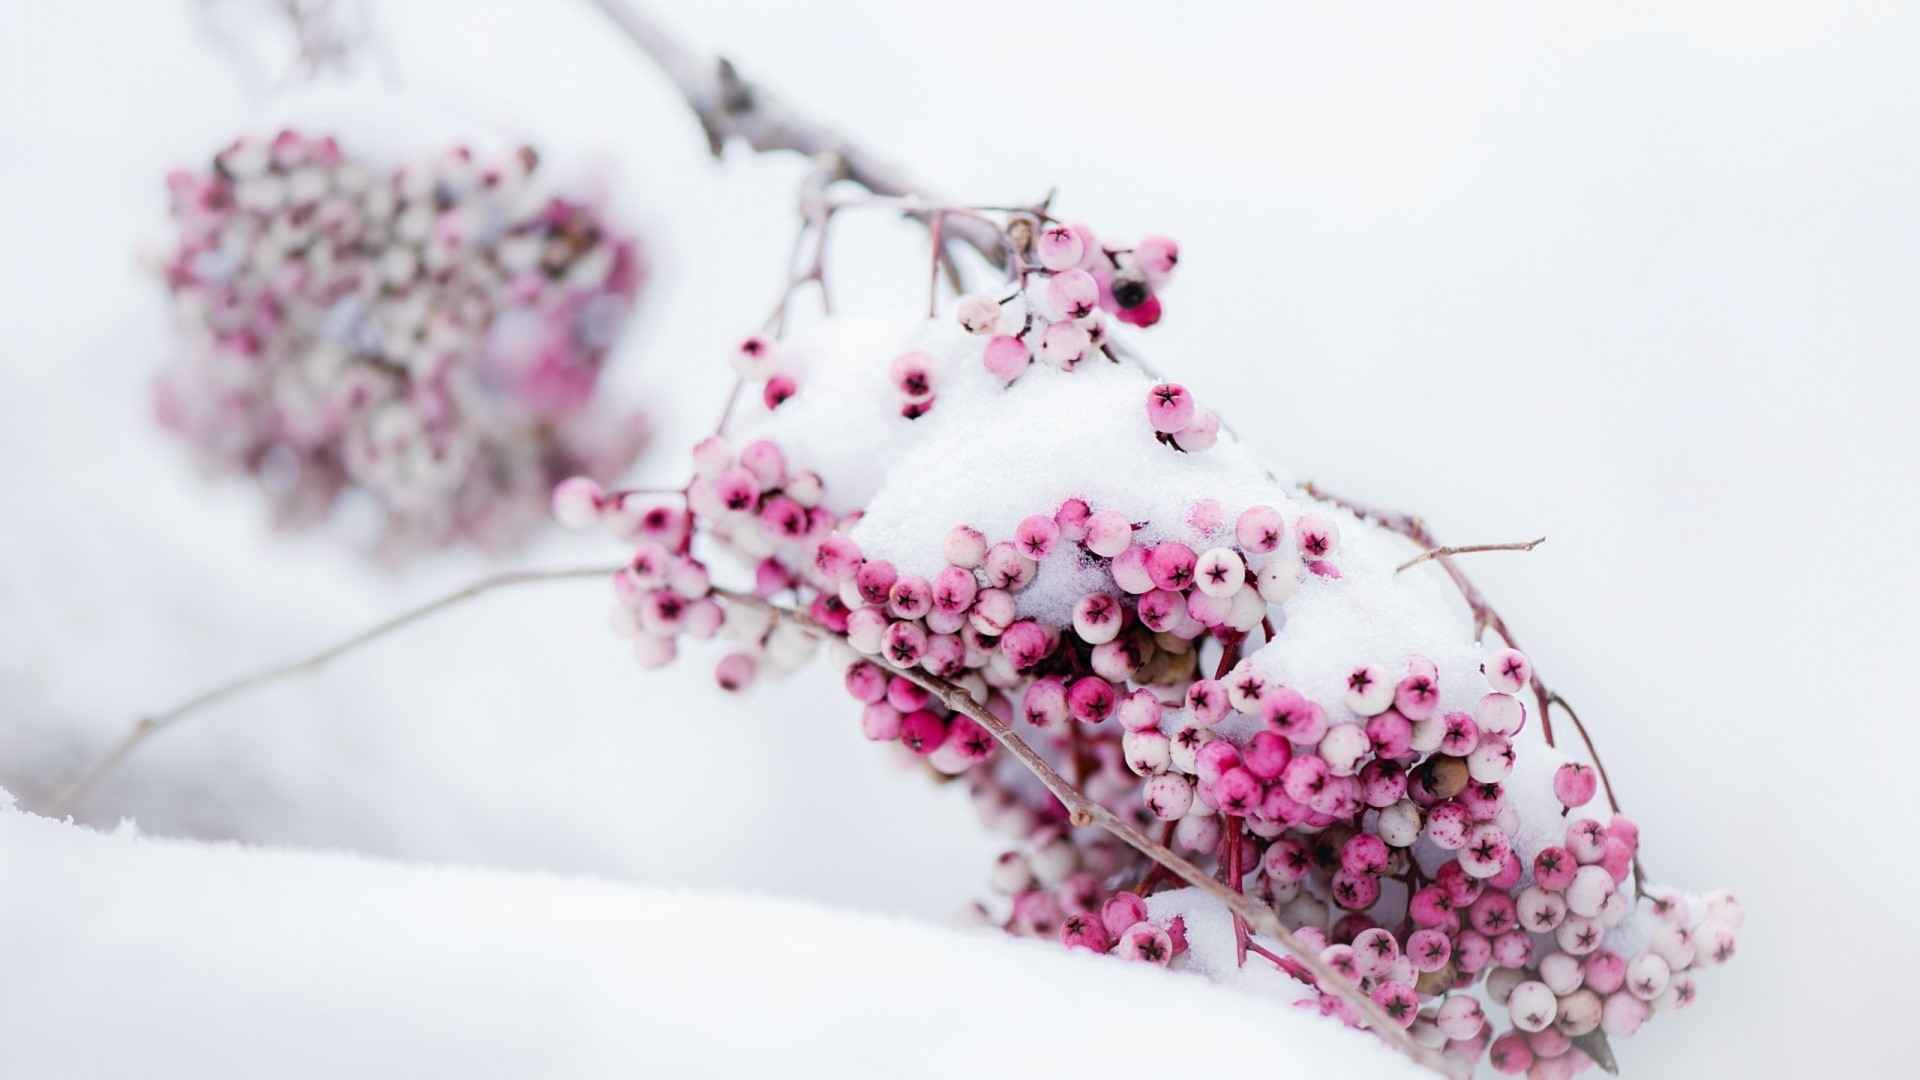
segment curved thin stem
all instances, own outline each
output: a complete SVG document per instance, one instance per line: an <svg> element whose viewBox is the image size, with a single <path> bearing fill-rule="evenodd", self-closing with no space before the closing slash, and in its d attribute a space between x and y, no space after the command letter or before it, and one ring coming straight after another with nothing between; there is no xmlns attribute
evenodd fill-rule
<svg viewBox="0 0 1920 1080"><path fill-rule="evenodd" d="M524 584L607 576L619 570L618 565L573 568L507 571L491 575L462 588L388 618L307 656L224 682L192 696L168 709L140 717L114 746L54 799L50 808L55 816L66 812L146 739L200 710L285 678L317 670L331 661L444 610L495 590Z"/></svg>
<svg viewBox="0 0 1920 1080"><path fill-rule="evenodd" d="M1558 705L1568 716L1582 740L1599 776L1611 810L1615 813L1621 813L1622 809L1608 773L1595 744L1577 713L1566 699L1556 692L1549 691L1549 706ZM1634 858L1635 886L1644 895L1645 874L1637 847Z"/></svg>
<svg viewBox="0 0 1920 1080"><path fill-rule="evenodd" d="M1319 987L1348 1003L1387 1042L1419 1065L1442 1071L1437 1061L1367 996L1343 981L1321 958L1292 935L1269 906L1250 900L1090 797L1056 771L1050 763L1005 722L977 702L965 688L917 669L895 666L883 654L866 658L927 691L947 707L984 728L1066 808L1071 824L1077 827L1097 826L1190 885L1207 893L1258 932L1277 941L1317 978ZM840 637L803 613L775 605L755 595L716 587L712 593L728 602L750 606L795 624L822 639Z"/></svg>
<svg viewBox="0 0 1920 1080"><path fill-rule="evenodd" d="M1402 572L1431 559L1474 553L1498 551L1530 551L1546 541L1546 537L1542 536L1531 541L1455 546L1435 547L1415 556L1396 567L1395 574Z"/></svg>

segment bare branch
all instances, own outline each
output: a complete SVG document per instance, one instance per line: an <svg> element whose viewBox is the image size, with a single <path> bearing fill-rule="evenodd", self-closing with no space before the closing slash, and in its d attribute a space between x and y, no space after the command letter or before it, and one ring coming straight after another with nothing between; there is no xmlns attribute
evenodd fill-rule
<svg viewBox="0 0 1920 1080"><path fill-rule="evenodd" d="M608 576L619 570L618 566L511 571L494 574L429 602L400 613L300 659L237 678L201 692L168 709L139 718L115 746L54 799L49 810L56 815L66 812L148 737L205 708L285 678L317 670L333 660L439 612L495 590L524 584Z"/></svg>
<svg viewBox="0 0 1920 1080"><path fill-rule="evenodd" d="M1434 1056L1420 1046L1369 997L1345 982L1312 950L1299 943L1269 906L1250 900L1082 792L1006 723L978 703L965 688L917 669L894 666L883 654L866 658L927 691L951 709L984 728L1067 809L1070 822L1077 827L1097 826L1182 880L1212 896L1259 933L1278 941L1317 979L1320 988L1350 1004L1384 1040L1418 1064L1444 1072ZM713 593L728 602L754 607L802 628L820 638L838 640L838 636L803 613L781 607L751 594L716 587Z"/></svg>
<svg viewBox="0 0 1920 1080"><path fill-rule="evenodd" d="M757 152L792 151L834 163L835 178L850 181L879 196L905 199L907 215L927 222L931 212L916 204L938 205L942 201L897 166L875 156L839 132L795 110L766 89L747 80L728 60L699 57L628 0L587 0L667 75L700 121L711 152L718 156L728 141L737 137ZM997 227L988 220L956 216L946 223L946 234L969 245L997 269L1006 267L1005 243Z"/></svg>
<svg viewBox="0 0 1920 1080"><path fill-rule="evenodd" d="M1542 536L1531 541L1443 547L1432 548L1410 559L1396 567L1396 574L1431 559L1473 553L1497 551L1530 551L1546 541L1546 537Z"/></svg>

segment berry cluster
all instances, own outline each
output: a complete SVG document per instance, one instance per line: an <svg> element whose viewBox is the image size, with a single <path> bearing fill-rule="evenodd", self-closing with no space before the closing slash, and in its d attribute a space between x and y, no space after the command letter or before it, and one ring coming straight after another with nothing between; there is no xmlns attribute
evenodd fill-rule
<svg viewBox="0 0 1920 1080"><path fill-rule="evenodd" d="M1402 622L1365 621L1408 603L1399 539L1337 507L1265 482L1250 499L1239 454L1150 454L1152 472L1069 495L1015 517L1003 505L950 525L934 551L899 548L908 520L925 516L920 477L904 474L867 506L836 505L824 472L855 465L817 462L799 444L764 435L738 444L717 434L696 446L682 510L575 480L556 491L556 510L570 525L604 521L639 543L629 566L616 575L616 622L649 664L676 655L678 637L725 635L738 644L715 671L730 691L762 671L795 669L811 655L817 636L844 646L846 688L867 739L889 744L947 776L964 776L983 820L1019 845L994 863L991 888L1001 898L979 909L1012 934L1055 938L1069 947L1206 971L1256 964L1290 975L1301 1005L1360 1026L1357 996L1463 1069L1482 1059L1536 1076L1567 1075L1610 1058L1607 1038L1629 1035L1653 1012L1691 1001L1694 969L1733 953L1740 910L1722 893L1702 899L1647 890L1636 869L1639 831L1628 818L1592 807L1600 777L1553 750L1521 695L1536 685L1528 657L1458 637L1428 649ZM1038 291L1021 283L1032 309L1010 312L1008 304L964 298L956 315L964 333L943 360L936 345L864 358L853 382L809 386L887 385L868 397L887 404L867 434L896 445L911 432L975 442L992 438L979 419L1074 368L1028 375L1029 355L1005 361L1054 306L1043 334L1096 311L1101 292L1084 309L1032 293L1082 293L1090 233L1044 229L1033 244L1051 272ZM1004 751L990 727L1003 726L1040 752L1075 789L1213 873L1226 888L1271 906L1320 974L1235 918L1229 934L1201 935L1163 905L1193 892L1161 865L1099 830L1077 828L1066 807ZM1067 382L1132 386L1123 416L1079 423L1050 442L1015 424L1032 446L1071 451L1159 442L1185 452L1213 447L1219 423L1175 383L1149 383L1110 365ZM765 416L791 418L802 350L756 337L735 356L747 378L788 380ZM751 597L713 586L694 537L711 557L743 557L755 580ZM1139 497L1112 494L1204 476L1235 487ZM979 498L1006 500L992 477L974 477ZM846 409L824 409L822 423L845 427Z"/></svg>
<svg viewBox="0 0 1920 1080"><path fill-rule="evenodd" d="M1021 219L1010 232L1016 263L1014 291L1000 299L980 294L961 299L956 315L967 332L988 337L982 361L987 370L1004 382L1014 382L1035 360L1069 371L1094 354L1109 353L1107 316L1141 329L1158 323L1163 311L1157 291L1166 285L1178 261L1178 245L1164 237L1147 237L1132 248L1106 247L1085 224L1050 221L1035 230L1033 221Z"/></svg>
<svg viewBox="0 0 1920 1080"><path fill-rule="evenodd" d="M165 262L165 278L184 337L179 358L163 372L156 390L157 415L211 466L255 475L284 523L316 520L349 488L376 499L390 551L466 540L496 548L513 543L538 524L554 482L575 472L608 477L630 464L645 436L636 418L591 410L601 370L642 286L643 268L635 240L611 230L590 205L539 195L532 181L537 159L531 148L492 162L460 147L420 164L388 169L346 155L333 139L283 131L270 139L242 138L215 155L208 170L179 170L167 177L177 238Z"/></svg>

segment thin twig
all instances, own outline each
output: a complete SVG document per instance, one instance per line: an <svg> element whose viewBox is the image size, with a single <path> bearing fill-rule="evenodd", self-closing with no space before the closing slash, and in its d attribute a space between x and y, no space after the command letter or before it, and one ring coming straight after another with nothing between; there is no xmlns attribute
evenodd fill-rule
<svg viewBox="0 0 1920 1080"><path fill-rule="evenodd" d="M54 799L50 808L55 816L66 812L145 739L200 710L287 677L313 671L342 656L434 614L491 591L523 584L608 576L620 569L617 565L593 567L510 571L493 574L465 587L391 617L308 656L237 678L199 693L165 710L139 718L115 746Z"/></svg>
<svg viewBox="0 0 1920 1080"><path fill-rule="evenodd" d="M1440 547L1432 548L1410 559L1396 567L1395 574L1399 573L1428 560L1465 554L1496 551L1530 551L1546 541L1546 537L1542 536L1531 541Z"/></svg>
<svg viewBox="0 0 1920 1080"><path fill-rule="evenodd" d="M1416 1063L1444 1072L1434 1058L1367 996L1345 982L1318 956L1290 933L1271 908L1229 888L1214 877L1090 797L1058 773L1050 763L1005 722L977 702L965 688L917 669L895 666L883 654L867 658L932 694L946 707L983 727L1064 806L1074 827L1097 826L1218 901L1260 933L1277 941L1319 980L1321 987L1349 1004L1389 1043ZM712 592L727 602L754 607L802 628L822 639L840 637L803 613L777 606L755 595L716 587Z"/></svg>
<svg viewBox="0 0 1920 1080"><path fill-rule="evenodd" d="M728 141L737 137L757 152L793 151L817 158L829 155L836 163L835 177L853 182L879 196L923 199L937 203L928 190L892 163L881 160L840 133L798 112L760 85L750 82L725 58L710 60L699 57L628 0L587 0L666 73L694 113L706 135L710 151L717 157ZM948 233L972 247L995 268L1006 266L1001 231L989 221L959 217L948 223ZM922 209L907 209L906 214L924 222L929 215Z"/></svg>
<svg viewBox="0 0 1920 1080"><path fill-rule="evenodd" d="M941 258L945 251L944 230L946 214L942 211L935 211L930 225L931 241L927 312L929 320L936 316Z"/></svg>
<svg viewBox="0 0 1920 1080"><path fill-rule="evenodd" d="M1577 713L1566 699L1556 692L1549 691L1549 706L1558 705L1568 716L1582 740L1599 776L1611 810L1616 814L1623 812L1613 787L1610 777L1592 738ZM1636 891L1644 896L1645 874L1637 845L1633 861Z"/></svg>

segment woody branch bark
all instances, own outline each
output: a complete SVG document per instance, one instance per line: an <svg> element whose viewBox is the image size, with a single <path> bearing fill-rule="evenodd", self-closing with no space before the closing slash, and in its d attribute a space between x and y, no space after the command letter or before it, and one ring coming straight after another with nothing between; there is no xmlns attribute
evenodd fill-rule
<svg viewBox="0 0 1920 1080"><path fill-rule="evenodd" d="M878 157L842 133L804 113L764 87L747 79L726 57L707 58L689 49L636 5L622 0L587 0L668 76L697 118L716 157L730 140L738 139L757 152L793 151L827 162L834 177L855 183L877 196L902 199L903 213L932 226L939 198L895 164ZM990 221L954 215L942 223L943 236L966 243L996 268L1006 268L1006 249L999 231Z"/></svg>

